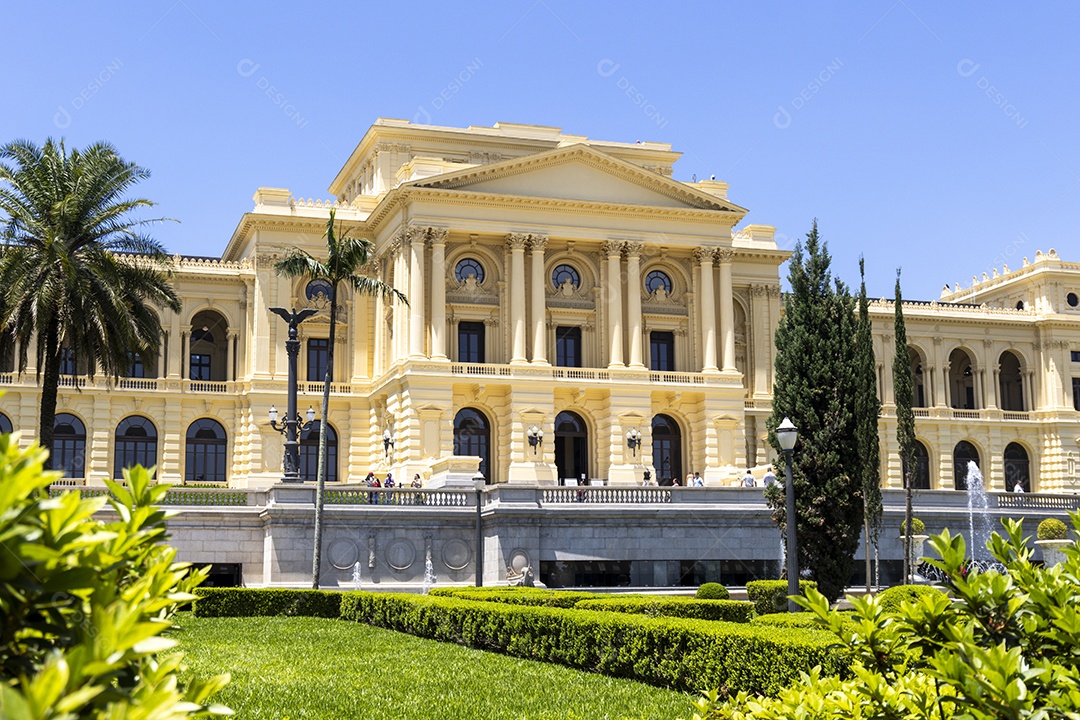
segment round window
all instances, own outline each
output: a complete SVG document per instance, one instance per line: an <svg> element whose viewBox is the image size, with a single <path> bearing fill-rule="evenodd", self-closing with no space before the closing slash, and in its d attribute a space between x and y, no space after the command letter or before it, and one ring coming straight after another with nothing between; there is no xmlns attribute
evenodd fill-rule
<svg viewBox="0 0 1080 720"><path fill-rule="evenodd" d="M1066 299L1069 306L1074 308L1080 305L1080 297L1075 293L1071 292L1067 294Z"/></svg>
<svg viewBox="0 0 1080 720"><path fill-rule="evenodd" d="M572 266L565 264L561 264L554 268L552 275L552 281L555 287L561 287L568 281L575 288L580 286L580 277L578 271Z"/></svg>
<svg viewBox="0 0 1080 720"><path fill-rule="evenodd" d="M653 270L646 275L645 285L647 293L652 294L662 287L666 294L671 294L672 290L672 283L668 275L659 270Z"/></svg>
<svg viewBox="0 0 1080 720"><path fill-rule="evenodd" d="M477 283L482 283L485 276L484 269L480 262L474 258L466 258L459 261L455 268L455 277L458 282L465 282L469 277L473 277Z"/></svg>
<svg viewBox="0 0 1080 720"><path fill-rule="evenodd" d="M332 287L330 283L323 279L316 279L311 281L306 285L305 294L309 301L315 300L321 296L325 300L330 300L332 295Z"/></svg>

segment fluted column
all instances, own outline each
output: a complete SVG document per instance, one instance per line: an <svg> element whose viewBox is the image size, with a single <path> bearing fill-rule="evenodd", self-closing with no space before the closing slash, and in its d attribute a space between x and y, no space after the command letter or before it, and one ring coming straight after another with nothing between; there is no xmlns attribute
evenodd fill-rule
<svg viewBox="0 0 1080 720"><path fill-rule="evenodd" d="M511 363L527 363L526 350L525 284L524 251L528 238L528 234L518 233L511 233L507 238L506 244L511 252L511 275L509 287L509 304L510 326L512 341L512 352Z"/></svg>
<svg viewBox="0 0 1080 720"><path fill-rule="evenodd" d="M376 378L381 376L383 369L384 335L386 331L385 306L382 293L375 295L375 306L373 323L374 329L374 336L372 366L372 377ZM375 279L383 281L382 270L384 262L380 257L376 257L369 265Z"/></svg>
<svg viewBox="0 0 1080 720"><path fill-rule="evenodd" d="M715 308L715 300L713 288L713 276L712 272L714 252L714 248L700 248L694 251L694 256L700 267L700 282L699 303L701 323L701 334L703 346L703 372L717 372L716 357Z"/></svg>
<svg viewBox="0 0 1080 720"><path fill-rule="evenodd" d="M732 372L737 371L735 359L735 335L733 301L732 272L732 262L735 254L734 250L727 248L722 248L715 251L719 262L719 288L722 337L722 352L721 356L722 368L725 372Z"/></svg>
<svg viewBox="0 0 1080 720"><path fill-rule="evenodd" d="M418 359L426 357L424 343L426 324L425 320L424 239L426 228L420 228L410 227L407 232L410 249L409 290L409 354L410 358Z"/></svg>
<svg viewBox="0 0 1080 720"><path fill-rule="evenodd" d="M405 339L407 325L406 320L407 306L396 298L392 300L393 306L391 350L390 365L394 363L408 351L405 345ZM406 295L409 291L407 279L407 264L404 260L406 245L405 233L401 233L392 245L391 249L393 260L393 287Z"/></svg>
<svg viewBox="0 0 1080 720"><path fill-rule="evenodd" d="M622 328L621 267L621 255L623 243L619 242L607 241L602 246L602 251L606 254L608 266L606 287L607 301L608 338L610 351L609 362L609 367L624 367L622 340Z"/></svg>
<svg viewBox="0 0 1080 720"><path fill-rule="evenodd" d="M644 245L640 242L626 242L625 247L627 258L627 305L629 345L629 368L645 368L642 359L642 323L641 302L640 255Z"/></svg>
<svg viewBox="0 0 1080 720"><path fill-rule="evenodd" d="M227 348L226 367L225 380L236 380L234 368L235 358L235 349L237 334L235 330L229 329L226 334L227 340Z"/></svg>
<svg viewBox="0 0 1080 720"><path fill-rule="evenodd" d="M544 254L548 238L542 235L531 235L529 242L531 254L531 304L530 316L532 325L533 343L532 362L540 364L549 364L546 355L546 318L544 264Z"/></svg>
<svg viewBox="0 0 1080 720"><path fill-rule="evenodd" d="M443 360L447 359L446 350L446 289L445 242L450 230L444 228L431 228L429 235L432 250L431 267L431 355L433 359Z"/></svg>

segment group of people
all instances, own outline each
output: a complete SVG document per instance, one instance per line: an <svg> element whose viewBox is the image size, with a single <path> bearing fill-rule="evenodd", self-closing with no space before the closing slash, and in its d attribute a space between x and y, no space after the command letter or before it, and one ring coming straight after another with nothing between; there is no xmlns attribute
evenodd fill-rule
<svg viewBox="0 0 1080 720"><path fill-rule="evenodd" d="M768 465L762 479L762 483L764 487L771 487L776 484L777 480L771 465ZM757 487L757 481L751 469L747 468L746 473L741 482L743 487Z"/></svg>
<svg viewBox="0 0 1080 720"><path fill-rule="evenodd" d="M685 481L681 481L677 476L669 479L659 478L659 484L664 485L694 487L704 487L704 481L699 472L693 471L686 475ZM771 465L767 467L762 479L762 484L766 487L771 487L778 482ZM758 483L751 469L747 468L746 473L741 482L742 487L756 487ZM647 486L653 484L651 471L645 470L643 477L643 485Z"/></svg>
<svg viewBox="0 0 1080 720"><path fill-rule="evenodd" d="M402 487L406 485L399 485L395 480L391 472L387 472L384 480L380 480L372 470L365 478L365 484L370 488L378 488L383 487L387 488ZM410 486L413 488L421 488L423 483L419 474L415 474Z"/></svg>

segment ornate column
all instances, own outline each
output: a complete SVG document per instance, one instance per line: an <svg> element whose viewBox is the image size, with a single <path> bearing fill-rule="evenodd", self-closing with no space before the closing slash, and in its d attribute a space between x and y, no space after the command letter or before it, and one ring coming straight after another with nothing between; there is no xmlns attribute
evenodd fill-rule
<svg viewBox="0 0 1080 720"><path fill-rule="evenodd" d="M511 363L527 363L526 350L525 285L524 252L528 237L525 233L512 233L507 236L506 245L511 252L511 276L509 286L509 306L510 326L512 343L511 348Z"/></svg>
<svg viewBox="0 0 1080 720"><path fill-rule="evenodd" d="M374 325L373 330L374 336L372 366L372 377L377 378L382 374L383 366L383 355L385 324L385 308L382 293L375 296L375 307L373 321ZM370 268L375 279L382 280L382 267L384 263L381 257L377 257L370 262Z"/></svg>
<svg viewBox="0 0 1080 720"><path fill-rule="evenodd" d="M419 359L426 357L424 343L426 327L425 318L424 243L427 228L410 227L406 232L410 249L409 278L409 345L408 350L410 358Z"/></svg>
<svg viewBox="0 0 1080 720"><path fill-rule="evenodd" d="M627 305L629 344L629 367L638 369L645 368L642 359L642 322L641 301L640 254L644 246L643 242L625 242L625 248L627 259Z"/></svg>
<svg viewBox="0 0 1080 720"><path fill-rule="evenodd" d="M943 397L945 407L951 408L952 406L951 396L952 392L951 384L949 375L951 363L945 362L942 367L943 387Z"/></svg>
<svg viewBox="0 0 1080 720"><path fill-rule="evenodd" d="M700 267L700 282L699 303L701 322L701 332L703 348L703 372L717 372L716 357L715 310L715 302L712 271L715 248L698 248L693 254Z"/></svg>
<svg viewBox="0 0 1080 720"><path fill-rule="evenodd" d="M389 360L391 365L399 358L403 356L407 351L404 339L406 332L406 307L400 300L392 299L393 312L392 319L391 356ZM406 265L404 259L406 242L405 233L401 232L391 245L391 256L393 260L393 287L403 293L409 294Z"/></svg>
<svg viewBox="0 0 1080 720"><path fill-rule="evenodd" d="M1034 369L1028 368L1021 373L1024 404L1024 408L1029 411L1037 409L1036 399L1034 389Z"/></svg>
<svg viewBox="0 0 1080 720"><path fill-rule="evenodd" d="M531 253L531 297L530 304L533 341L532 362L540 364L549 364L546 355L546 331L545 322L546 318L544 264L544 253L549 237L542 235L531 235L529 242Z"/></svg>
<svg viewBox="0 0 1080 720"><path fill-rule="evenodd" d="M225 373L226 380L236 380L236 375L234 366L235 360L235 346L238 333L235 329L228 329L226 334L227 344L226 375Z"/></svg>
<svg viewBox="0 0 1080 720"><path fill-rule="evenodd" d="M191 331L190 327L183 329L181 336L180 361L180 378L183 380L189 379L188 366L190 361L189 348L189 344Z"/></svg>
<svg viewBox="0 0 1080 720"><path fill-rule="evenodd" d="M431 228L429 234L432 251L431 268L431 355L433 359L442 360L447 359L446 350L446 291L445 242L450 230L443 228Z"/></svg>
<svg viewBox="0 0 1080 720"><path fill-rule="evenodd" d="M622 318L621 277L621 255L623 243L613 241L609 241L602 244L602 252L606 254L608 266L606 287L607 303L608 335L610 346L609 367L624 367L622 340Z"/></svg>
<svg viewBox="0 0 1080 720"><path fill-rule="evenodd" d="M720 284L719 288L722 337L722 369L726 372L733 372L737 371L735 360L735 334L733 304L732 271L732 261L735 255L735 251L729 248L720 248L715 252L719 262L719 272Z"/></svg>

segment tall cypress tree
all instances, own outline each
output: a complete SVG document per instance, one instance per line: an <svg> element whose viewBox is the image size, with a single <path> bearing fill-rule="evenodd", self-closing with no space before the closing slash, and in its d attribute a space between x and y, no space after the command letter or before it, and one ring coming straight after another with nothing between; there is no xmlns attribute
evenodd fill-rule
<svg viewBox="0 0 1080 720"><path fill-rule="evenodd" d="M863 520L862 481L856 435L855 399L858 389L855 359L855 304L845 284L831 277L829 253L820 239L816 219L804 245L798 243L789 265L790 295L786 298L784 314L774 336L777 348L773 412L768 423L771 441L778 454L780 450L774 430L787 415L799 428L799 441L793 456L793 485L796 497L799 566L811 570L821 592L832 601L839 597L851 575ZM775 522L786 528L783 495L775 492L769 500Z"/></svg>
<svg viewBox="0 0 1080 720"><path fill-rule="evenodd" d="M873 350L873 339L866 292L864 259L860 258L860 275L861 281L858 305L859 309L856 337L856 358L859 388L855 398L857 430L857 440L861 463L860 471L864 509L866 568L866 581L869 589L871 581L871 569L870 552L871 545L877 549L882 516L882 500L880 482L880 464L878 423L881 407L877 391L876 363Z"/></svg>
<svg viewBox="0 0 1080 720"><path fill-rule="evenodd" d="M894 313L894 326L895 348L893 371L893 378L897 424L897 436L906 498L905 509L905 529L912 527L912 484L915 467L915 423L912 409L913 397L913 385L907 345L906 330L902 307L902 299L900 279L900 269L898 269L895 286ZM904 566L904 583L911 582L913 570L912 559L911 531L905 531Z"/></svg>

